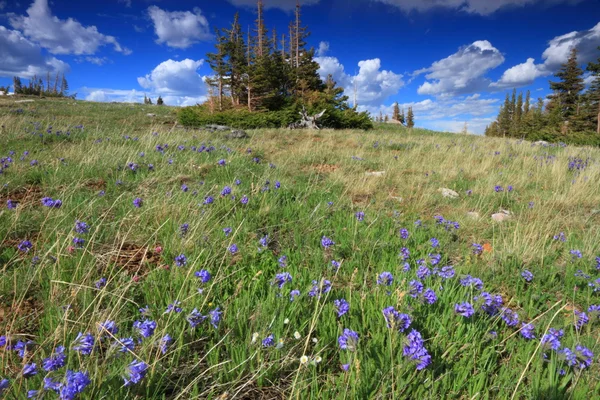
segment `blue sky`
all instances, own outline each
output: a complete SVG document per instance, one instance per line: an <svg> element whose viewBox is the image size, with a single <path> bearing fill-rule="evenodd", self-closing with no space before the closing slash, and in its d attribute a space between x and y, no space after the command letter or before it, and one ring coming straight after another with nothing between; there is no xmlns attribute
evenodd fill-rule
<svg viewBox="0 0 600 400"><path fill-rule="evenodd" d="M515 87L522 91L531 90L533 99L548 95L548 81L564 61L573 45L578 47L582 64L600 57L600 0L303 0L303 21L312 33L308 43L316 48L322 76L331 73L352 99L356 86L358 106L375 114L390 113L394 102L413 107L418 126L459 132L467 121L470 132L480 133L494 118L506 92ZM228 26L238 10L243 27L252 26L255 16L255 0L104 0L100 2L60 0L0 0L0 84L10 83L12 76L66 72L71 91L80 99L99 101L141 101L145 93L155 98L160 94L171 105L197 104L205 99L206 88L202 78L212 73L204 61L207 52L212 51L214 29ZM296 0L264 0L267 27L276 28L280 35L286 31Z"/></svg>

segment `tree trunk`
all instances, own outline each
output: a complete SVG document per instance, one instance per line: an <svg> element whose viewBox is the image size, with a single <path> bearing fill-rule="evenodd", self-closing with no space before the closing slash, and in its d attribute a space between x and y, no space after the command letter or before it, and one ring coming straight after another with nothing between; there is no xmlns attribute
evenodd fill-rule
<svg viewBox="0 0 600 400"><path fill-rule="evenodd" d="M251 87L249 83L247 87L248 95L248 109L251 113L252 112L251 97Z"/></svg>
<svg viewBox="0 0 600 400"><path fill-rule="evenodd" d="M219 111L222 111L222 106L223 88L222 77L219 77L219 84L218 88L219 92L218 94L219 106Z"/></svg>

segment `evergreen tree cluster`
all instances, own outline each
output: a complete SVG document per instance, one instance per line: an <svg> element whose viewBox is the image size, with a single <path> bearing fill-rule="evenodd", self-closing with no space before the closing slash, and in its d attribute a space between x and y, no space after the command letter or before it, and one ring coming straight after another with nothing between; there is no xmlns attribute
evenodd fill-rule
<svg viewBox="0 0 600 400"><path fill-rule="evenodd" d="M263 0L257 0L257 18L252 29L243 30L237 12L230 27L216 30L215 51L208 54L206 58L214 74L206 80L208 91L208 101L196 109L200 120L205 121L207 116L225 112L229 114L234 110L252 112L289 112L299 118L298 112L304 107L311 113L315 113L325 109L326 113L319 121L323 126L333 128L346 128L348 124L346 120L359 121L363 128L372 125L367 112L358 113L355 108L350 108L347 103L348 99L343 93L344 89L338 86L330 74L323 83L318 73L319 65L314 59L315 53L314 48L309 48L306 41L310 33L301 21L301 7L298 0L293 18L288 27L288 32L279 35L275 29L267 30L263 9ZM186 110L186 121L192 115Z"/></svg>
<svg viewBox="0 0 600 400"><path fill-rule="evenodd" d="M49 72L47 75L46 82L40 77L38 78L36 74L31 78L27 84L23 83L20 77L16 76L13 77L13 86L15 94L28 95L34 95L50 97L67 97L69 88L67 80L64 74L61 76L58 72L54 78L52 78ZM71 95L70 97L75 97L75 95Z"/></svg>
<svg viewBox="0 0 600 400"><path fill-rule="evenodd" d="M584 91L584 72L577 62L577 49L573 48L567 61L555 75L558 81L550 81L550 88L553 92L546 101L539 97L535 105L531 103L531 96L528 90L523 100L523 93L517 93L515 88L511 96L507 95L496 120L485 129L486 136L523 138L530 140L540 140L570 142L585 144L595 144L600 145L600 58L595 62L590 62L587 67L587 71L591 74L592 82L588 89Z"/></svg>

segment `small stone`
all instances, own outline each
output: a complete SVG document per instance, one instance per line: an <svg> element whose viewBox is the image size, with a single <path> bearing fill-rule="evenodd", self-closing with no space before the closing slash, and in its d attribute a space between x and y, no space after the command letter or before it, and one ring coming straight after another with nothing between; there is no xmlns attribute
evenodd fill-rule
<svg viewBox="0 0 600 400"><path fill-rule="evenodd" d="M503 212L499 212L501 213L496 213L491 215L492 220L496 221L497 222L502 222L510 219L513 217L509 214L507 214Z"/></svg>
<svg viewBox="0 0 600 400"><path fill-rule="evenodd" d="M470 218L476 220L480 218L480 214L477 212L470 211L465 214Z"/></svg>
<svg viewBox="0 0 600 400"><path fill-rule="evenodd" d="M146 115L149 117L154 117L157 115L153 113L147 113Z"/></svg>
<svg viewBox="0 0 600 400"><path fill-rule="evenodd" d="M459 196L459 194L453 190L446 188L441 188L437 190L440 192L441 192L442 196L448 198L458 198Z"/></svg>
<svg viewBox="0 0 600 400"><path fill-rule="evenodd" d="M364 174L367 176L369 176L380 177L385 175L386 171L369 171Z"/></svg>
<svg viewBox="0 0 600 400"><path fill-rule="evenodd" d="M231 130L231 133L227 134L226 137L228 139L243 139L248 138L248 136L246 132L242 130Z"/></svg>

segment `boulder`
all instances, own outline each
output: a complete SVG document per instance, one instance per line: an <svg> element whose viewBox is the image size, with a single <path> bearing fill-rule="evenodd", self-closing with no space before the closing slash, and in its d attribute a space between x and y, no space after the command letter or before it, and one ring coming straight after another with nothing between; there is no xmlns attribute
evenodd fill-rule
<svg viewBox="0 0 600 400"><path fill-rule="evenodd" d="M502 222L508 220L512 218L512 214L510 211L506 210L500 210L500 212L498 213L492 214L492 217L491 215L492 220L498 222Z"/></svg>
<svg viewBox="0 0 600 400"><path fill-rule="evenodd" d="M229 131L233 130L232 128L227 126L214 124L209 124L211 125L206 125L205 128L206 129L212 132L217 131Z"/></svg>
<svg viewBox="0 0 600 400"><path fill-rule="evenodd" d="M246 132L242 130L231 130L231 133L227 134L225 137L228 139L243 139L248 138L248 136Z"/></svg>
<svg viewBox="0 0 600 400"><path fill-rule="evenodd" d="M147 117L154 117L157 115L153 113L147 113L147 115L146 113Z"/></svg>
<svg viewBox="0 0 600 400"><path fill-rule="evenodd" d="M442 196L448 198L458 198L459 196L459 194L453 190L446 188L441 188L437 190L440 192L441 192Z"/></svg>

